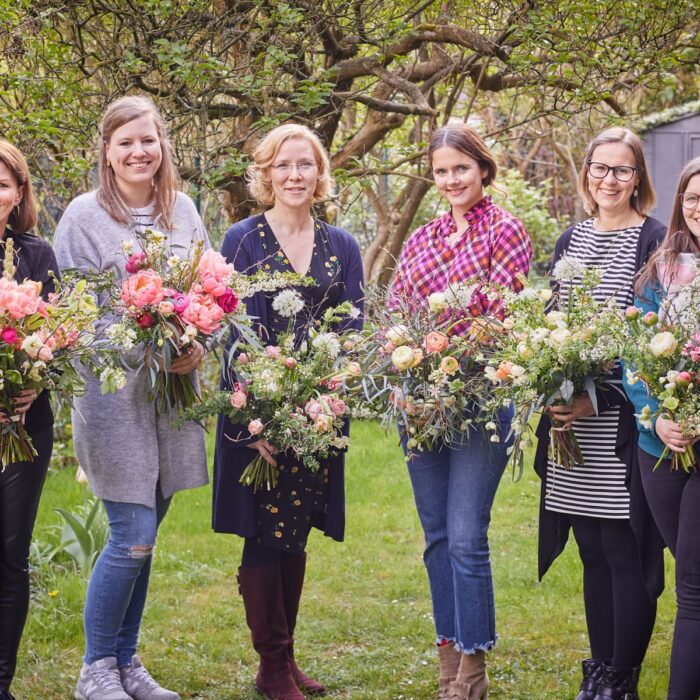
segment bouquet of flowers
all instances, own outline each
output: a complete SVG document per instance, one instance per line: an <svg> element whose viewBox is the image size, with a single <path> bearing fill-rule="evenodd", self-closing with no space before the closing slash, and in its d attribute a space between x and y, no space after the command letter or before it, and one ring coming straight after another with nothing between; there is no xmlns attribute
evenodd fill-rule
<svg viewBox="0 0 700 700"><path fill-rule="evenodd" d="M623 335L619 310L613 299L604 304L596 303L591 293L600 281L600 272L587 268L574 258L564 256L553 269L553 277L560 283L569 282L567 294L552 296L552 290L526 287L519 293L505 292L508 315L502 322L507 332L502 335L485 371L494 388L494 398L490 407L491 414L512 403L516 413L510 428L514 438L510 456L522 470L523 450L531 444L531 430L529 422L533 414L544 406L570 403L577 393L587 392L597 412L596 387L612 369L621 352ZM573 431L562 432L553 427L550 444L550 459L568 468L581 463L583 459ZM495 431L496 424L492 421L486 427Z"/></svg>
<svg viewBox="0 0 700 700"><path fill-rule="evenodd" d="M700 299L700 278L696 277L688 283L677 289L676 293L666 297L658 313L651 311L645 314L638 307L630 307L624 312L627 323L627 340L624 355L629 365L626 378L630 385L642 380L646 386L648 392L658 400L659 408L653 414L649 405L645 406L637 417L642 425L651 429L655 417L665 414L673 421L679 423L685 437L692 438L700 436L700 388L697 376L700 371L700 333L697 332L700 320L697 310ZM672 452L672 469L682 468L687 471L696 468L695 450L686 448L683 452ZM656 466L669 455L670 449L666 446Z"/></svg>
<svg viewBox="0 0 700 700"><path fill-rule="evenodd" d="M220 341L226 331L235 328L239 337L252 341L253 335L249 320L238 301L262 290L274 290L300 281L299 275L284 273L270 274L262 271L253 276L238 273L218 252L204 249L201 240L182 258L170 249L166 235L151 228L136 236L142 249L135 251L132 241L123 242L127 276L119 285L115 284L112 274L96 275L102 286L109 294L108 310L116 320L105 332L117 348L128 351L141 342L145 347L142 364L149 372L153 397L160 411L185 408L199 401L191 376L168 372L173 362L180 354L190 352L195 340L210 348Z"/></svg>
<svg viewBox="0 0 700 700"><path fill-rule="evenodd" d="M475 307L474 294L484 294L484 286L477 284L463 283L430 295L427 307L417 307L412 300L393 297L388 309L384 299L374 300L363 362L362 381L364 397L385 426L399 422L406 434L408 459L418 450L431 449L438 443L449 445L457 443L473 426L473 416L485 398L488 384L483 374L484 355L488 350L493 330L501 325L493 319L471 315ZM465 335L454 335L456 327L466 331Z"/></svg>
<svg viewBox="0 0 700 700"><path fill-rule="evenodd" d="M99 314L92 295L87 292L87 282L82 280L73 287L60 287L45 301L41 295L41 283L28 280L19 283L13 278L15 273L13 241L10 237L4 244L4 271L0 283L0 396L0 460L3 469L8 463L31 460L37 454L21 417L16 414L14 401L23 390L56 391L69 399L82 390L85 381L72 362L78 360L99 373L104 391L115 391L123 386L124 374L108 362L99 362L106 357L96 349L94 324Z"/></svg>
<svg viewBox="0 0 700 700"><path fill-rule="evenodd" d="M290 453L312 472L319 469L319 460L348 447L348 438L341 433L348 414L348 406L341 394L342 387L352 377L359 375L360 366L341 350L352 352L359 338L353 333L340 334L334 330L346 318L360 312L348 302L326 310L319 323L308 329L308 336L299 344L294 340L293 319L304 307L304 301L296 290L288 289L279 293L273 301L273 306L280 315L289 319L289 330L278 337L278 344L264 347L242 343L230 367L232 389L218 394L185 412L183 420L200 420L207 416L223 413L235 424L247 425L247 433L242 436L227 436L234 441L251 438L265 439L281 451ZM277 469L259 455L246 467L240 481L256 490L265 484L269 490L277 484Z"/></svg>

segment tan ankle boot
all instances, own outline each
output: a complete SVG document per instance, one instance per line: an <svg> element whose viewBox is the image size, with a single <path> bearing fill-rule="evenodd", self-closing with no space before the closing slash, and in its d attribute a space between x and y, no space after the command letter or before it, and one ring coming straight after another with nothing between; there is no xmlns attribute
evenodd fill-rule
<svg viewBox="0 0 700 700"><path fill-rule="evenodd" d="M450 643L445 645L437 647L438 651L440 669L439 686L439 700L447 700L450 683L456 679L457 674L461 659L462 653L454 648L454 644Z"/></svg>
<svg viewBox="0 0 700 700"><path fill-rule="evenodd" d="M461 654L461 658L456 679L450 683L447 695L447 700L488 700L489 692L489 680L486 671L485 654L482 650L472 654Z"/></svg>

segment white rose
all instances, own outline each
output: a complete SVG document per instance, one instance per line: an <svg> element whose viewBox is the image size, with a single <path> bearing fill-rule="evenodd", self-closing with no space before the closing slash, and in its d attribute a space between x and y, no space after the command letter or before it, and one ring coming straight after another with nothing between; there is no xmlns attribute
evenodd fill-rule
<svg viewBox="0 0 700 700"><path fill-rule="evenodd" d="M448 305L447 304L444 293L440 292L436 292L429 295L428 300L429 307L431 312L436 313L440 313L446 310Z"/></svg>
<svg viewBox="0 0 700 700"><path fill-rule="evenodd" d="M408 346L402 345L394 350L391 357L392 363L398 370L403 371L412 367L414 362L414 354L412 349Z"/></svg>
<svg viewBox="0 0 700 700"><path fill-rule="evenodd" d="M508 330L509 330L513 329L515 325L515 320L511 317L506 317L502 322L503 327Z"/></svg>
<svg viewBox="0 0 700 700"><path fill-rule="evenodd" d="M670 332L667 331L656 334L650 341L650 350L655 357L668 357L672 355L676 349L677 343L675 336Z"/></svg>
<svg viewBox="0 0 700 700"><path fill-rule="evenodd" d="M552 325L556 325L558 321L565 321L566 317L565 313L561 311L551 311L546 314L546 318Z"/></svg>
<svg viewBox="0 0 700 700"><path fill-rule="evenodd" d="M539 290L539 298L544 302L546 302L550 300L552 296L552 292L550 288L547 288Z"/></svg>
<svg viewBox="0 0 700 700"><path fill-rule="evenodd" d="M557 328L551 332L550 336L550 340L553 346L557 348L564 344L571 334L569 330L565 328Z"/></svg>
<svg viewBox="0 0 700 700"><path fill-rule="evenodd" d="M541 344L548 336L550 332L548 328L537 328L532 331L531 335L531 339L532 343L536 346Z"/></svg>

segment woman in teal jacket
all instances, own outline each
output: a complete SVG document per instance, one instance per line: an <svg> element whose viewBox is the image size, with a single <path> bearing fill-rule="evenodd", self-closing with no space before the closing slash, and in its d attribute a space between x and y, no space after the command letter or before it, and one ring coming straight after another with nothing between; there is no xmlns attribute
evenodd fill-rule
<svg viewBox="0 0 700 700"><path fill-rule="evenodd" d="M674 452L681 452L687 447L700 455L695 438L684 438L680 426L661 414L648 428L639 423L639 467L646 496L655 521L667 546L676 559L676 581L677 613L671 655L668 700L697 700L700 696L700 667L697 650L700 646L700 509L700 475L698 471L671 470L671 459L665 459L655 468L666 446ZM680 176L669 226L665 239L638 283L635 304L646 312L659 310L674 281L679 279L679 260L682 253L700 256L700 158L696 158L686 166ZM631 384L625 380L625 388L638 414L648 405L653 415L659 403L648 395L643 382ZM661 266L663 279L658 279Z"/></svg>

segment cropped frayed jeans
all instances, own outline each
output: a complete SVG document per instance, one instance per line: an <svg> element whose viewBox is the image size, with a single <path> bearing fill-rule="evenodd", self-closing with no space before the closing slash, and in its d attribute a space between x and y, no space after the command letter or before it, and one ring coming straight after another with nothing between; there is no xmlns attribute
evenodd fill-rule
<svg viewBox="0 0 700 700"><path fill-rule="evenodd" d="M477 430L468 437L462 446L455 448L446 447L418 453L409 460L408 467L418 513L425 536L424 560L430 584L434 619L438 640L454 641L456 647L468 654L491 649L496 643L494 596L488 537L491 510L496 491L508 459L504 438L509 429L510 415L505 413L500 423L500 443L493 443Z"/></svg>
<svg viewBox="0 0 700 700"><path fill-rule="evenodd" d="M163 499L158 486L156 492L156 507L152 508L139 504L103 501L110 525L110 534L107 544L97 560L89 582L84 613L84 625L86 642L85 663L90 664L107 657L116 657L118 667L130 665L136 651L139 632L147 595L153 550L155 545L158 528L168 509L171 499Z"/></svg>

